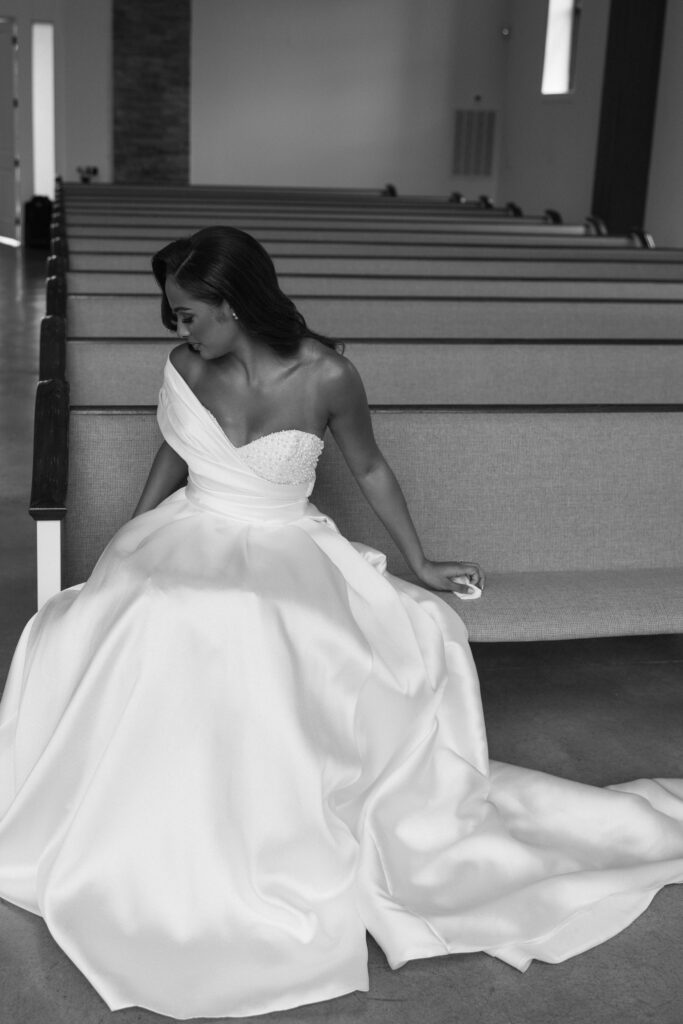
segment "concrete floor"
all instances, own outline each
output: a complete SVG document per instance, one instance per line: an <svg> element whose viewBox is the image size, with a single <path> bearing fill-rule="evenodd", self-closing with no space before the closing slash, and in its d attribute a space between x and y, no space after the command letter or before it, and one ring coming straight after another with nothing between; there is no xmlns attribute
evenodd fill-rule
<svg viewBox="0 0 683 1024"><path fill-rule="evenodd" d="M526 644L476 645L492 757L600 786L641 776L683 776L683 635ZM380 950L370 941L371 992L253 1019L280 1024L550 1024L683 1024L683 887L667 887L633 925L614 939L561 965L533 964L524 975L482 953L412 962L391 973ZM34 526L27 514L30 479L33 395L37 371L38 324L44 308L42 253L13 251L0 246L0 571L0 687L21 628L34 609ZM0 1024L100 1024L113 1016L78 970L54 942L41 919L0 901ZM170 1020L142 1009L116 1011L119 1024L152 1024Z"/></svg>

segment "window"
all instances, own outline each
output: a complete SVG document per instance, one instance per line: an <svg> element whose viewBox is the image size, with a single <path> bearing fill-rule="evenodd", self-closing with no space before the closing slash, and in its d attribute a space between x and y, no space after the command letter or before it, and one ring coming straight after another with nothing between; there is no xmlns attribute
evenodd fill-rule
<svg viewBox="0 0 683 1024"><path fill-rule="evenodd" d="M581 7L577 0L549 0L542 83L541 90L543 94L566 94L571 92L574 84L573 80L578 22Z"/></svg>
<svg viewBox="0 0 683 1024"><path fill-rule="evenodd" d="M31 51L32 86L33 188L34 194L54 198L55 162L54 94L54 28L52 24L35 22L32 26Z"/></svg>

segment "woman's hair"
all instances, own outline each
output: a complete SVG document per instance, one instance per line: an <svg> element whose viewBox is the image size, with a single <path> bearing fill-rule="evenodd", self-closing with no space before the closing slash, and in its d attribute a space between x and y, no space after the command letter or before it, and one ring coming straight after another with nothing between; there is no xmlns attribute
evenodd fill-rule
<svg viewBox="0 0 683 1024"><path fill-rule="evenodd" d="M168 276L172 276L180 288L198 300L217 307L225 300L239 319L241 325L249 335L263 340L280 353L294 352L304 337L311 337L332 348L339 348L334 341L309 329L303 316L292 301L280 289L272 260L264 248L247 232L228 226L203 228L191 236L171 242L152 257L152 270L162 291L161 318L166 327L174 332L177 328L177 320L165 295L165 283Z"/></svg>

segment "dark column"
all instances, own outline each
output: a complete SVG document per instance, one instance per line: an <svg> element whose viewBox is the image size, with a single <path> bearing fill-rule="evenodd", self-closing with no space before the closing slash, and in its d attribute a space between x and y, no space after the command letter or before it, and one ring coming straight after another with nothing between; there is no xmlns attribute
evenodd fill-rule
<svg viewBox="0 0 683 1024"><path fill-rule="evenodd" d="M607 44L600 125L594 185L592 213L604 220L611 232L622 233L647 226L643 224L655 113L666 0L612 0Z"/></svg>
<svg viewBox="0 0 683 1024"><path fill-rule="evenodd" d="M190 0L113 0L114 179L118 183L142 183L187 184L189 179L189 114L191 7Z"/></svg>

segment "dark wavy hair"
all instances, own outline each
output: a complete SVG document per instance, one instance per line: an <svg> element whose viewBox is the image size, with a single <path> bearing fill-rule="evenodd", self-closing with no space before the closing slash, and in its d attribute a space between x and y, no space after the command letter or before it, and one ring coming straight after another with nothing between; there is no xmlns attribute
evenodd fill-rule
<svg viewBox="0 0 683 1024"><path fill-rule="evenodd" d="M303 337L311 337L332 348L340 350L336 342L310 329L292 300L281 291L272 260L261 244L248 233L228 225L203 228L191 236L171 242L152 257L152 270L162 292L161 317L164 326L173 331L177 331L177 319L165 295L165 281L171 275L180 287L195 299L217 307L225 300L234 311L248 335L262 340L281 353L295 352Z"/></svg>

